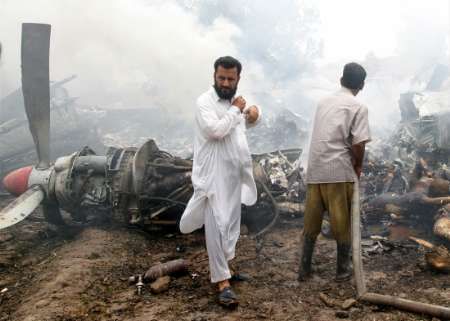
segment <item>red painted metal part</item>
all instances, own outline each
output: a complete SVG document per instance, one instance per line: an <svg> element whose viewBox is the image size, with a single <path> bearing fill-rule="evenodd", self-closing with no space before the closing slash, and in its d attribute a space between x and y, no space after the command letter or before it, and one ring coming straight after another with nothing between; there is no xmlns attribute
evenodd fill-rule
<svg viewBox="0 0 450 321"><path fill-rule="evenodd" d="M8 174L3 180L3 185L8 192L16 196L18 196L25 192L28 188L28 180L31 172L33 168L31 165L26 167L20 168Z"/></svg>

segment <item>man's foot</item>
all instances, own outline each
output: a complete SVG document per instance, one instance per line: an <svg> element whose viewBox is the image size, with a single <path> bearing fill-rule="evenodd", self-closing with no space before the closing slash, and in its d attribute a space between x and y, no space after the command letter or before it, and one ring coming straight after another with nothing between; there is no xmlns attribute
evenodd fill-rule
<svg viewBox="0 0 450 321"><path fill-rule="evenodd" d="M221 306L228 308L235 308L237 307L239 303L237 295L234 292L230 286L228 286L221 290L218 297L218 301Z"/></svg>
<svg viewBox="0 0 450 321"><path fill-rule="evenodd" d="M307 280L311 278L312 274L312 271L310 270L306 270L300 269L297 277L298 281L302 282Z"/></svg>
<svg viewBox="0 0 450 321"><path fill-rule="evenodd" d="M349 281L352 277L352 273L353 272L350 271L346 272L340 273L336 275L335 281L339 283L340 282L344 282Z"/></svg>
<svg viewBox="0 0 450 321"><path fill-rule="evenodd" d="M227 287L231 287L229 280L230 279L226 279L226 280L221 281L217 283L219 292L221 292Z"/></svg>

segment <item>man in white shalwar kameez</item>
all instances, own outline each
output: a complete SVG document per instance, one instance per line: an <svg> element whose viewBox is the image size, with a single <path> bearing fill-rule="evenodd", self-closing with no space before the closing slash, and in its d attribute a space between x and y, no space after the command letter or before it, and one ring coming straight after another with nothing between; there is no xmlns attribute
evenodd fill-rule
<svg viewBox="0 0 450 321"><path fill-rule="evenodd" d="M182 233L189 233L205 225L205 235L212 283L218 283L219 291L219 303L226 306L236 306L238 302L236 294L232 291L229 280L232 276L227 262L235 257L235 247L240 234L241 204L252 205L257 201L257 192L253 176L252 161L247 142L246 129L259 122L261 112L257 106L246 107L246 103L243 97L236 95L237 86L240 78L241 64L236 59L227 56L217 59L214 65L214 86L198 98L195 119L195 130L192 181L194 189L194 193L183 214L180 223L180 229Z"/></svg>

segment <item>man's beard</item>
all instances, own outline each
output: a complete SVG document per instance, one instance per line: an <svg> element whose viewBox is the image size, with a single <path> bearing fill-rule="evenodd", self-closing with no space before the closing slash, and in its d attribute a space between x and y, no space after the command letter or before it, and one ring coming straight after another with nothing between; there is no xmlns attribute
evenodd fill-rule
<svg viewBox="0 0 450 321"><path fill-rule="evenodd" d="M234 88L220 88L217 83L216 81L214 84L214 88L216 92L220 99L231 100L235 94L237 90L237 86Z"/></svg>

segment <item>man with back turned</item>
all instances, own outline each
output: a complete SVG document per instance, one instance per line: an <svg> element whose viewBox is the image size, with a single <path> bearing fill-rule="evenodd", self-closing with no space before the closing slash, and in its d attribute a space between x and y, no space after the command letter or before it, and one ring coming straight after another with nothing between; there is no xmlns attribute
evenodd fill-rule
<svg viewBox="0 0 450 321"><path fill-rule="evenodd" d="M316 111L311 139L306 180L308 185L301 250L301 257L299 273L299 280L303 281L311 275L311 262L316 238L320 232L324 211L328 211L333 235L337 243L337 264L336 281L345 281L351 278L352 273L350 265L351 234L350 230L351 214L351 204L354 182L360 178L366 143L370 141L370 133L368 121L368 109L354 98L363 89L366 76L366 72L362 66L356 63L347 63L344 68L341 83L342 88L337 92L321 100L318 104Z"/></svg>

